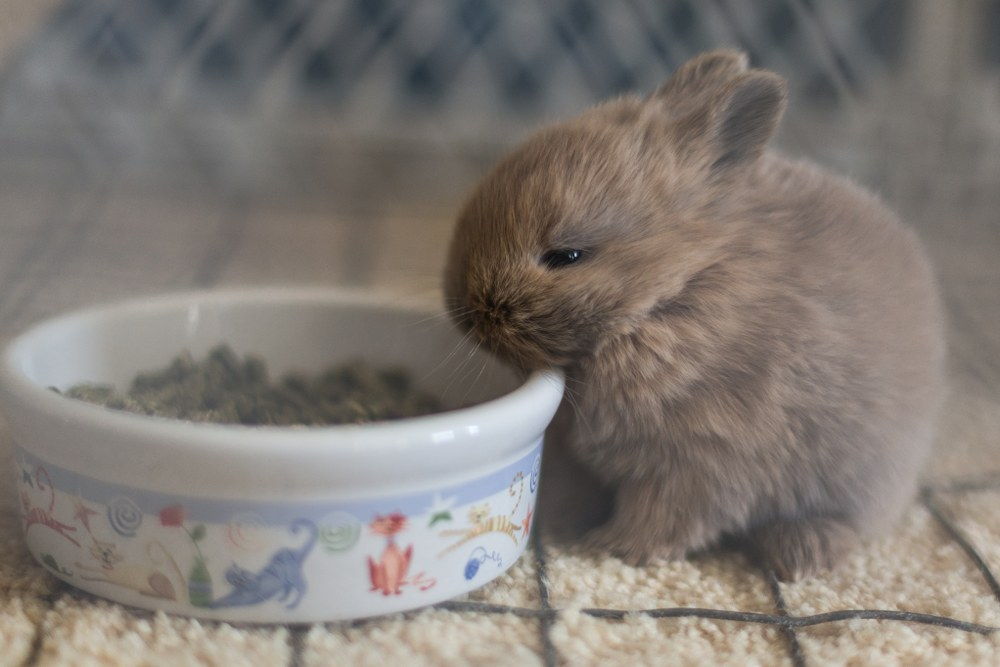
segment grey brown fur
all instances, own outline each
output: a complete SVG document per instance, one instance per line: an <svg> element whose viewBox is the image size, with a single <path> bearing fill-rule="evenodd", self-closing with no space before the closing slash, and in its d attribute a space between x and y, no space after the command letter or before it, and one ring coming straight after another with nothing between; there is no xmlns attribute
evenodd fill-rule
<svg viewBox="0 0 1000 667"><path fill-rule="evenodd" d="M716 50L686 64L652 96L615 99L538 133L499 164L472 195L457 221L445 278L446 297L460 326L472 330L494 353L526 369L558 364L568 373L568 396L552 434L552 453L566 448L581 466L615 494L612 518L588 536L588 543L636 563L655 557L678 558L730 535L742 536L786 580L833 565L860 539L887 530L913 495L919 470L928 453L941 396L944 352L940 308L933 277L917 238L874 195L809 163L788 159L765 149L785 107L785 82L773 73L749 69L742 54ZM581 262L549 269L539 259L552 248L584 248Z"/></svg>

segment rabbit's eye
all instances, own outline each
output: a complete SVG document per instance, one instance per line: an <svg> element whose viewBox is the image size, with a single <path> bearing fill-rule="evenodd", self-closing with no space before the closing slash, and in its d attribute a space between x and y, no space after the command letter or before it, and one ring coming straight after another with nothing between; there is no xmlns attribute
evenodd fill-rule
<svg viewBox="0 0 1000 667"><path fill-rule="evenodd" d="M579 249L558 249L546 252L542 257L541 261L547 267L551 269L563 267L574 263L580 260L584 256L584 251Z"/></svg>

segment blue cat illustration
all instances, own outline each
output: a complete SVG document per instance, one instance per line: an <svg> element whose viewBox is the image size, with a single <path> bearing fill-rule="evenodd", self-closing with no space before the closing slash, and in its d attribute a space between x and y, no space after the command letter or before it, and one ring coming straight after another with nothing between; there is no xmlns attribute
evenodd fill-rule
<svg viewBox="0 0 1000 667"><path fill-rule="evenodd" d="M284 602L291 595L295 596L286 604L286 609L294 609L299 603L307 590L307 585L302 573L302 565L316 543L319 531L315 524L305 519L298 519L292 523L290 527L293 534L297 534L303 529L309 530L309 536L305 544L297 550L286 548L278 550L258 573L247 570L234 563L226 570L225 577L234 589L223 597L211 602L209 606L213 608L254 605L276 597L278 602Z"/></svg>

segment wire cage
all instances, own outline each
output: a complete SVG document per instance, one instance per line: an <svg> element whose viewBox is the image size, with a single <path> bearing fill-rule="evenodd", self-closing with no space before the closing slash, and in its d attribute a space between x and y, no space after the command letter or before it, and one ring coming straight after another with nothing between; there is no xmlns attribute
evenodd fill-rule
<svg viewBox="0 0 1000 667"><path fill-rule="evenodd" d="M4 75L0 139L6 159L27 170L34 161L58 159L78 172L126 169L143 173L217 179L234 186L265 187L319 196L337 179L335 154L381 146L397 153L437 153L486 162L540 123L570 115L596 101L625 92L651 90L683 60L707 48L730 45L747 50L754 64L778 71L790 80L793 101L779 141L783 148L845 170L898 203L948 194L953 188L986 188L1000 168L1000 1L981 0L947 4L930 0L860 0L848 4L799 0L736 1L646 0L606 3L591 0L329 0L213 0L68 0Z"/></svg>

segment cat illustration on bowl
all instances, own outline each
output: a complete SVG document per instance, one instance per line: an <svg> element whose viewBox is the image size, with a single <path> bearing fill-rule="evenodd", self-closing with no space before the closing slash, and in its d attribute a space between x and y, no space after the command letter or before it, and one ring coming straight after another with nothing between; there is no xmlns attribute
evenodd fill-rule
<svg viewBox="0 0 1000 667"><path fill-rule="evenodd" d="M407 578L413 555L413 544L409 545L403 550L396 543L395 536L407 527L407 518L400 511L384 515L377 515L369 525L373 533L386 537L386 546L377 561L370 556L367 560L372 592L380 592L384 596L401 594L403 585L414 585L422 591L427 590L436 584L436 579L426 577L423 572Z"/></svg>
<svg viewBox="0 0 1000 667"><path fill-rule="evenodd" d="M283 548L274 553L266 565L256 572L244 568L234 563L226 570L225 579L233 588L230 593L209 603L208 607L217 608L253 605L272 599L285 603L285 607L290 610L298 606L307 590L307 584L302 571L304 562L314 548L319 535L318 527L312 522L306 519L296 519L289 528L294 535L306 530L308 536L306 542L297 549Z"/></svg>

